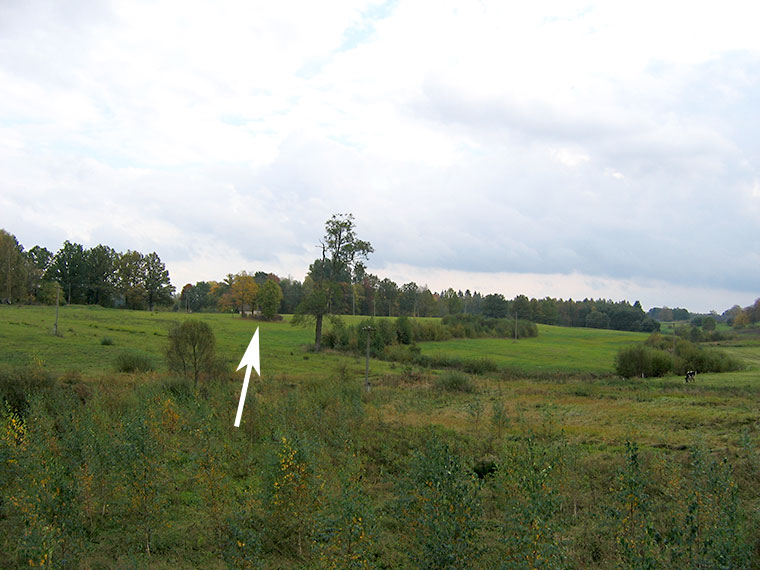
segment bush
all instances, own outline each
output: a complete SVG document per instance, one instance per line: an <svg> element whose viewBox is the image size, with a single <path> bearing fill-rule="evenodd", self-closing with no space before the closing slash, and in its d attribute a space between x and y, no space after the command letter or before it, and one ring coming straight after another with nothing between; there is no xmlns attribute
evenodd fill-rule
<svg viewBox="0 0 760 570"><path fill-rule="evenodd" d="M128 373L139 372L147 372L154 369L154 364L151 357L144 353L133 351L135 352L123 352L118 355L115 362L115 371Z"/></svg>
<svg viewBox="0 0 760 570"><path fill-rule="evenodd" d="M696 370L700 372L722 372L733 371L742 369L742 365L739 361L722 351L715 349L706 349L684 340L677 340L675 352L678 365L673 367L676 373L683 374L688 370Z"/></svg>
<svg viewBox="0 0 760 570"><path fill-rule="evenodd" d="M477 558L480 548L478 537L482 511L476 479L462 458L446 444L431 438L421 450L414 454L404 478L398 484L400 517L411 540L409 551L411 566L422 570L468 568L481 567Z"/></svg>
<svg viewBox="0 0 760 570"><path fill-rule="evenodd" d="M14 413L24 416L28 409L30 400L35 394L49 390L56 384L53 377L48 373L38 368L29 367L12 370L0 370L0 407L5 400Z"/></svg>
<svg viewBox="0 0 760 570"><path fill-rule="evenodd" d="M642 376L648 377L665 375L672 367L672 361L667 353L650 348L642 344L638 344L620 349L616 355L615 368L616 372L620 375L627 378Z"/></svg>
<svg viewBox="0 0 760 570"><path fill-rule="evenodd" d="M396 333L398 344L409 345L414 342L414 334L411 323L408 317L404 316L396 318Z"/></svg>
<svg viewBox="0 0 760 570"><path fill-rule="evenodd" d="M497 371L497 364L488 358L483 357L476 359L471 359L463 360L459 367L466 372L474 374L483 374L489 372Z"/></svg>
<svg viewBox="0 0 760 570"><path fill-rule="evenodd" d="M109 337L103 337L100 342L100 344L106 346L110 346L114 344L113 340Z"/></svg>
<svg viewBox="0 0 760 570"><path fill-rule="evenodd" d="M193 319L188 319L179 324L172 325L169 331L166 355L168 365L170 369L188 378L192 377L196 388L201 375L205 374L213 376L217 362L215 355L215 337L211 328L206 322Z"/></svg>
<svg viewBox="0 0 760 570"><path fill-rule="evenodd" d="M475 387L468 375L459 371L447 371L442 374L436 379L435 384L436 389L451 392L461 392L470 393L475 391Z"/></svg>
<svg viewBox="0 0 760 570"><path fill-rule="evenodd" d="M696 370L700 372L720 372L733 371L742 369L742 365L739 361L727 354L716 349L706 349L684 339L677 339L674 353L666 352L663 348L670 346L669 342L659 334L653 334L642 345L635 345L620 349L616 355L615 368L617 374L629 378L643 375L649 377L662 376L669 373L682 374L689 370Z"/></svg>

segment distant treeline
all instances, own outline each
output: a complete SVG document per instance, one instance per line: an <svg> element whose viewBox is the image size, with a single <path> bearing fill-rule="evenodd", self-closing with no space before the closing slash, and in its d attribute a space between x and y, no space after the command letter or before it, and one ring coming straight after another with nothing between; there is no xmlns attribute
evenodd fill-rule
<svg viewBox="0 0 760 570"><path fill-rule="evenodd" d="M12 234L0 229L0 300L7 303L55 303L57 293L61 302L141 309L163 306L186 312L220 312L259 313L265 318L274 318L278 313L290 315L315 287L310 274L302 282L290 277L282 278L268 271L230 273L220 281L202 281L186 285L176 294L163 263L155 252L146 255L132 250L121 253L104 244L86 250L82 245L66 241L58 252L54 253L40 246L25 250ZM481 316L487 319L515 319L553 325L651 332L660 330L660 321L689 319L692 315L685 309L656 308L644 313L640 303L600 299L566 300L547 297L539 299L518 295L509 300L499 293L484 295L476 291L448 289L438 292L412 282L401 284L363 271L356 278L335 282L331 300L331 313L376 316L445 317L449 315ZM760 320L760 300L751 308L734 307L715 319L739 326L752 325Z"/></svg>
<svg viewBox="0 0 760 570"><path fill-rule="evenodd" d="M647 315L661 322L683 322L688 321L691 326L691 336L695 335L694 331L700 329L710 337L716 337L715 327L717 323L724 323L737 329L755 325L760 321L760 298L751 305L743 308L739 305L735 305L719 315L714 312L707 314L694 314L685 309L679 308L671 309L667 307L653 308L648 311ZM722 340L719 338L708 338L704 340Z"/></svg>
<svg viewBox="0 0 760 570"><path fill-rule="evenodd" d="M174 301L172 294L174 290L164 264L155 252L145 254L131 250L121 253L108 246L99 245L87 250L82 245L66 241L58 252L54 253L37 245L26 252L14 236L0 229L0 300L6 303L32 303L53 304L57 302L73 304L96 304L109 307L118 306L134 309L152 309L157 305L170 306Z"/></svg>
<svg viewBox="0 0 760 570"><path fill-rule="evenodd" d="M645 314L639 302L635 302L586 299L579 301L549 298L537 299L519 295L510 300L499 294L483 295L479 292L447 290L436 292L412 282L399 285L387 278L381 280L372 274L365 274L357 283L339 282L332 298L332 314L350 314L370 316L446 317L452 315L463 315L495 319L515 319L552 325L652 332L660 329L659 322ZM290 278L280 278L270 273L258 272L251 276L243 272L236 275L229 275L221 282L201 282L183 287L178 303L182 310L199 311L226 311L257 304L254 292L247 299L243 293L231 295L227 294L236 289L242 291L241 280L253 280L260 284L268 280L276 281L282 294L278 313L291 314L314 287L309 276L303 282Z"/></svg>

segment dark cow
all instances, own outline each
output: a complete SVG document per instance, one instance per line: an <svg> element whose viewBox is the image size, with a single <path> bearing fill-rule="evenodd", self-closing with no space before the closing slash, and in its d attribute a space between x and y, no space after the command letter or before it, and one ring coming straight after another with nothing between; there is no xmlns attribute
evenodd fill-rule
<svg viewBox="0 0 760 570"><path fill-rule="evenodd" d="M695 375L696 377L697 372L693 370L691 370L686 372L685 381L686 383L695 381Z"/></svg>

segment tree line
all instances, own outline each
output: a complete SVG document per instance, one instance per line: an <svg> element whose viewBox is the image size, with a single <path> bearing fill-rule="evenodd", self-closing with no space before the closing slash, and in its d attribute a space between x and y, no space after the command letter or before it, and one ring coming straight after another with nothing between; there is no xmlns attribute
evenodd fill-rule
<svg viewBox="0 0 760 570"><path fill-rule="evenodd" d="M365 262L373 249L369 242L357 238L353 215L337 213L326 222L321 257L312 263L303 281L263 271L231 273L219 281L202 281L184 285L177 295L164 265L155 252L145 255L137 251L118 252L104 244L88 249L67 240L56 254L38 245L26 251L13 235L0 228L0 300L7 303L55 303L57 293L63 302L141 309L163 306L186 312L231 312L258 314L270 320L278 314L297 314L297 321L313 319L318 329L325 315L350 314L368 316L442 317L461 314L497 318L512 318L552 325L650 332L660 330L660 321L687 320L692 316L687 309L654 308L645 314L639 302L587 298L580 300L545 297L541 299L518 295L508 300L502 293L482 294L478 291L446 289L437 292L411 281L400 285L388 277L382 278L368 271ZM741 327L760 321L760 303L759 299L754 305L743 309L737 305L720 315L713 315L715 320Z"/></svg>
<svg viewBox="0 0 760 570"><path fill-rule="evenodd" d="M68 304L96 304L108 307L124 307L132 309L152 309L157 306L168 306L172 304L174 288L171 284L168 271L156 252L146 254L132 250L121 253L106 245L98 245L89 249L67 240L56 253L37 245L26 251L14 236L0 228L0 281L3 287L0 299L6 303L32 303L55 304L57 299Z"/></svg>

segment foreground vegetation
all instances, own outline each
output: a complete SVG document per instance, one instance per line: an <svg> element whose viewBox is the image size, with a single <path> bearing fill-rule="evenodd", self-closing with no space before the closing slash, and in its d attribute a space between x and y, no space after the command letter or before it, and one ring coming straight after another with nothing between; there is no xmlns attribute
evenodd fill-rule
<svg viewBox="0 0 760 570"><path fill-rule="evenodd" d="M0 388L7 400L0 445L0 552L0 567L31 566L109 568L753 568L758 567L760 440L758 430L760 343L749 337L723 348L751 367L742 371L703 375L687 386L680 377L625 380L614 373L614 356L622 345L647 338L644 334L540 326L538 337L522 339L457 339L419 344L421 355L490 360L496 369L480 374L434 369L410 362L372 360L371 392L363 392L364 359L336 352L317 354L304 350L313 333L283 323L258 323L226 315L200 315L215 333L217 352L224 364L197 383L169 372L164 356L171 329L183 316L73 307L61 309L61 338L49 334L54 308L0 308ZM256 326L261 326L262 378L252 382L240 429L232 427L242 375L232 373ZM121 354L143 356L149 371L117 372Z"/></svg>

